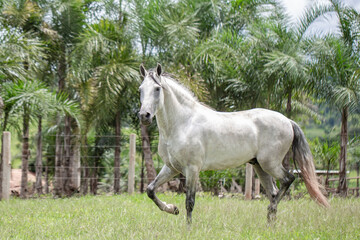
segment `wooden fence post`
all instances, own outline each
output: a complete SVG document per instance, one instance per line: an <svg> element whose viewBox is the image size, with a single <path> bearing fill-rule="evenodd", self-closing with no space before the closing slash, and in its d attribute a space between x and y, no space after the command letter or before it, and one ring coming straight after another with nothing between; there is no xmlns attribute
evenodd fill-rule
<svg viewBox="0 0 360 240"><path fill-rule="evenodd" d="M251 200L252 198L252 178L253 168L251 164L247 163L246 164L246 173L245 190L245 200Z"/></svg>
<svg viewBox="0 0 360 240"><path fill-rule="evenodd" d="M257 177L255 180L255 191L254 195L255 199L259 199L261 198L260 193L260 181Z"/></svg>
<svg viewBox="0 0 360 240"><path fill-rule="evenodd" d="M130 142L129 157L129 161L128 180L128 193L131 194L134 192L134 188L135 180L134 182L135 174L135 163L136 145L136 135L134 134L130 134Z"/></svg>
<svg viewBox="0 0 360 240"><path fill-rule="evenodd" d="M2 199L5 200L9 200L10 194L10 188L11 168L11 133L9 132L3 132L3 147L2 176Z"/></svg>

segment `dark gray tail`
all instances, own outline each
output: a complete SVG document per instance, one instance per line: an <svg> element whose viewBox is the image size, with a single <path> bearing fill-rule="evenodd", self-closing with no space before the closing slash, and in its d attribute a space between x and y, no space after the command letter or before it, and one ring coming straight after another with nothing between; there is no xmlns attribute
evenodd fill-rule
<svg viewBox="0 0 360 240"><path fill-rule="evenodd" d="M290 120L293 128L294 134L294 138L292 148L294 156L294 159L298 165L301 171L301 175L305 183L307 189L311 197L318 203L326 207L330 207L326 197L323 194L320 189L321 186L317 180L313 158L309 146L307 142L304 134L300 127L293 121Z"/></svg>

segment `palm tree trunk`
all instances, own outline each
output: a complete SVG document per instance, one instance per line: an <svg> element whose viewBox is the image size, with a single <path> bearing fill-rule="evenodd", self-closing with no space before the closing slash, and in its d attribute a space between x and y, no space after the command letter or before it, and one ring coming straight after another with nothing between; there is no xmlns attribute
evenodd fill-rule
<svg viewBox="0 0 360 240"><path fill-rule="evenodd" d="M58 130L56 136L56 141L55 146L56 144L55 155L55 177L54 192L54 196L58 197L62 195L64 189L63 188L64 169L63 168L62 150L61 147L61 131L62 131L60 127L61 122L61 118L59 114L57 117L57 122ZM66 66L66 51L65 46L61 46L61 50L59 58L58 71L57 70L58 80L58 93L64 92L65 88Z"/></svg>
<svg viewBox="0 0 360 240"><path fill-rule="evenodd" d="M292 109L291 102L292 104L292 91L290 88L288 91L287 101L286 110L286 114L289 119L291 119ZM283 162L283 166L288 172L290 169L290 152L288 152L285 156Z"/></svg>
<svg viewBox="0 0 360 240"><path fill-rule="evenodd" d="M64 149L65 153L64 164L64 168L65 172L64 173L63 188L66 195L68 196L72 195L73 189L71 185L72 174L71 163L71 117L66 115L65 119L64 140Z"/></svg>
<svg viewBox="0 0 360 240"><path fill-rule="evenodd" d="M292 108L291 103L292 105L292 91L290 88L288 91L287 103L286 108L287 117L290 118L291 118Z"/></svg>
<svg viewBox="0 0 360 240"><path fill-rule="evenodd" d="M54 181L55 179L54 186L54 196L59 197L62 195L62 188L61 169L62 163L61 154L61 139L60 132L61 134L60 123L60 117L58 117L58 121L57 122L58 128L56 136L55 145L55 166Z"/></svg>
<svg viewBox="0 0 360 240"><path fill-rule="evenodd" d="M342 118L341 125L341 140L340 149L339 170L339 181L338 192L340 196L345 197L347 196L347 191L346 170L346 158L347 152L348 132L348 124L347 126L348 120L348 107L344 107L342 110L342 115L341 113Z"/></svg>
<svg viewBox="0 0 360 240"><path fill-rule="evenodd" d="M35 186L37 194L43 194L42 187L42 118L40 115L38 118L38 126L37 143L37 147L36 162L35 167L36 165L36 181Z"/></svg>
<svg viewBox="0 0 360 240"><path fill-rule="evenodd" d="M61 52L59 58L58 73L57 71L58 77L58 92L63 92L65 89L65 81L67 68L66 57L66 47L64 46L61 47Z"/></svg>
<svg viewBox="0 0 360 240"><path fill-rule="evenodd" d="M2 97L0 95L0 123L2 123L2 118L4 105ZM2 129L2 125L1 128L0 129Z"/></svg>
<svg viewBox="0 0 360 240"><path fill-rule="evenodd" d="M119 194L120 192L120 164L121 158L120 160L121 148L120 144L121 138L121 117L120 112L119 110L116 114L115 127L115 143L114 162L114 194Z"/></svg>
<svg viewBox="0 0 360 240"><path fill-rule="evenodd" d="M97 193L97 186L98 180L97 175L98 171L97 166L97 160L95 159L92 171L91 172L90 188L90 192L94 195L98 194Z"/></svg>
<svg viewBox="0 0 360 240"><path fill-rule="evenodd" d="M358 176L357 181L356 187L357 187L356 193L356 197L359 197L359 189L360 191L359 186L359 180L360 166L360 162L357 162L356 166L357 178Z"/></svg>
<svg viewBox="0 0 360 240"><path fill-rule="evenodd" d="M0 95L0 128L1 134L0 132L1 140L1 146L3 146L3 142L2 135L3 126L1 126L2 122L2 117L4 105L2 97ZM0 176L2 176L2 160L3 150L1 147L0 164ZM2 177L0 177L0 199L2 199Z"/></svg>
<svg viewBox="0 0 360 240"><path fill-rule="evenodd" d="M140 193L144 193L144 154L142 151L142 156L141 167L140 186Z"/></svg>
<svg viewBox="0 0 360 240"><path fill-rule="evenodd" d="M46 158L45 174L45 184L44 188L45 190L45 194L48 194L49 192L49 168L48 168L50 161L49 157Z"/></svg>
<svg viewBox="0 0 360 240"><path fill-rule="evenodd" d="M154 167L154 163L153 163L151 150L150 145L150 141L148 133L147 127L142 124L141 125L142 144L143 154L144 152L145 165L147 174L148 184L149 184L154 180L156 176L156 172Z"/></svg>
<svg viewBox="0 0 360 240"><path fill-rule="evenodd" d="M98 186L98 175L100 162L101 156L102 156L104 152L104 148L101 146L100 145L101 137L99 136L100 134L97 130L96 132L95 144L94 153L95 157L94 160L92 173L91 184L91 192L94 196L95 195L97 194Z"/></svg>
<svg viewBox="0 0 360 240"><path fill-rule="evenodd" d="M21 182L20 197L22 198L26 198L28 175L27 177L28 169L29 148L29 127L30 119L28 106L24 105L23 126L23 133L22 154L22 173Z"/></svg>
<svg viewBox="0 0 360 240"><path fill-rule="evenodd" d="M81 165L83 166L82 171L81 187L81 191L83 195L87 195L88 191L89 179L88 157L88 153L87 134L88 131L86 131L82 134L81 139L82 137L81 150L82 163Z"/></svg>

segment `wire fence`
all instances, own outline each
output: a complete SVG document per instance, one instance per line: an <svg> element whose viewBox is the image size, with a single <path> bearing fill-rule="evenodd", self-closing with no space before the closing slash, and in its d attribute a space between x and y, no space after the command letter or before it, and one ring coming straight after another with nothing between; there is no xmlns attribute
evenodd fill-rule
<svg viewBox="0 0 360 240"><path fill-rule="evenodd" d="M38 143L36 137L30 139L29 148L26 155L19 143L17 147L17 153L13 154L13 164L15 168L19 168L24 158L28 159L30 182L35 182L35 171L41 172L42 182L42 186L46 185L53 189L57 181L63 182L68 181L78 182L75 187L79 192L82 187L83 182L87 182L86 188L91 188L91 185L97 188L107 185L107 191L114 191L114 184L115 180L120 181L121 191L126 191L129 180L129 161L130 135L123 135L119 144L115 144L115 139L120 137L113 135L98 135L87 137L87 143L79 141L85 136L79 135L44 135L41 150L37 147ZM135 161L135 174L134 178L135 188L138 192L144 190L149 180L147 172L146 162L144 158L142 138L138 136L135 143L136 154ZM218 174L207 176L204 175L199 177L200 187L202 182L206 190L226 186L230 187L230 183L234 179L228 174ZM151 151L154 169L159 172L163 164L161 159L157 154L158 136L152 136L147 146ZM181 181L184 181L184 177L180 176L167 183L168 187L162 189L178 189ZM120 166L114 166L115 148L121 149ZM42 153L40 165L36 160L40 152ZM114 173L116 169L120 171L120 176L116 178ZM29 193L35 191L35 185L32 186L33 191L30 190L32 184L29 183ZM56 137L58 140L60 144L56 144ZM56 171L60 172L60 175L56 175ZM69 142L66 137L70 138L71 144ZM66 160L71 162L66 165ZM67 173L71 170L71 176ZM19 182L15 185L20 186Z"/></svg>
<svg viewBox="0 0 360 240"><path fill-rule="evenodd" d="M23 158L29 158L29 165L30 175L35 175L36 169L40 169L43 181L48 181L47 186L54 186L55 181L68 181L78 182L76 188L81 189L83 182L93 182L95 188L100 187L107 183L109 192L114 190L114 181L119 180L123 191L127 189L128 176L130 139L129 135L122 135L120 144L114 144L114 139L120 137L113 135L95 135L88 138L88 142L82 145L80 139L84 137L83 135L44 135L41 151L42 157L40 165L36 163L36 158L39 154L39 150L36 146L36 137L30 142L28 154L24 154L19 145L17 150L18 154L13 154L13 161L19 165L14 168L19 167ZM208 191L218 191L241 192L245 187L245 166L240 166L239 168L228 170L213 172L209 174L200 174L199 179L199 183L200 189ZM135 161L135 172L134 181L136 190L142 191L148 182L146 162L144 158L142 138L138 136L135 143L136 154ZM156 172L159 172L163 164L161 159L157 154L158 136L151 136L149 145L152 155L153 165ZM349 186L353 194L359 195L359 178L354 178ZM117 148L121 149L121 158L120 166L114 166L115 150ZM172 183L167 187L175 190L180 187L180 181L184 182L184 176L175 178L176 184ZM71 144L64 144L66 136L72 140ZM60 137L60 144L55 145L55 137ZM115 170L119 170L120 177L115 177ZM56 177L55 171L58 170L61 174ZM65 162L66 157L70 163L66 166ZM66 174L71 169L72 175ZM58 155L55 153L58 148ZM60 164L55 162L60 160ZM34 183L34 178L30 179ZM255 178L251 181L255 182ZM68 149L67 153L64 152Z"/></svg>

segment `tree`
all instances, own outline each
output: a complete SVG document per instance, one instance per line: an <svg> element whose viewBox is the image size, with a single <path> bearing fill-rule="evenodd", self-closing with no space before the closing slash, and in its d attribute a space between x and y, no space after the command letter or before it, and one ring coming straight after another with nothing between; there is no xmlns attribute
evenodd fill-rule
<svg viewBox="0 0 360 240"><path fill-rule="evenodd" d="M49 3L45 3L42 7L51 18L50 24L53 38L49 41L49 45L52 51L49 52L51 62L49 64L56 73L56 80L55 85L59 92L66 92L71 96L72 93L68 87L66 81L69 64L69 56L73 49L74 44L77 42L77 38L80 32L82 31L85 24L85 13L87 4L91 4L92 1L71 1L67 0L63 1L53 1ZM61 157L61 149L58 145L56 149L55 158L55 175L54 194L58 196L62 195L63 190L67 195L71 195L75 190L71 181L73 172L74 172L71 154L71 122L73 122L70 116L66 116L65 119L64 129L58 128L56 144L57 145L61 144L60 135L62 131L67 131L64 135L64 145L65 145L63 157ZM58 116L57 125L61 125L61 121L60 116ZM73 126L77 130L80 126Z"/></svg>
<svg viewBox="0 0 360 240"><path fill-rule="evenodd" d="M115 180L114 184L115 188L115 193L119 193L120 168L120 142L121 124L122 116L129 106L127 101L135 95L129 94L137 81L138 77L137 64L133 55L130 38L126 36L126 29L115 21L105 20L99 22L88 26L88 29L83 32L79 37L79 41L72 55L72 64L70 77L73 82L74 86L78 86L78 83L93 85L96 90L93 97L93 101L90 106L95 114L93 119L103 127L108 127L110 123L114 124L116 140L114 170L114 174Z"/></svg>
<svg viewBox="0 0 360 240"><path fill-rule="evenodd" d="M0 81L2 84L17 81L20 79L24 81L28 79L32 79L34 76L43 65L44 50L42 42L35 38L30 32L39 18L39 15L37 5L29 1L12 1L0 6L0 10L3 14L5 18L0 18L0 25L2 28L0 42ZM29 120L26 115L28 106L25 104L23 107L24 112L23 133L23 173L27 166L27 155L28 153L26 149L28 144L26 139L28 132L27 126ZM8 124L10 112L13 106L12 104L7 103L5 106L5 116L1 130L5 130ZM25 184L27 171L22 175L23 181L22 187ZM22 196L25 196L24 188L22 188Z"/></svg>
<svg viewBox="0 0 360 240"><path fill-rule="evenodd" d="M27 176L28 170L29 148L29 134L30 118L34 116L33 114L39 111L40 104L46 102L45 96L47 91L45 86L36 81L27 82L19 81L18 82L5 85L5 91L11 92L9 99L6 99L6 103L13 105L9 113L17 112L21 114L23 119L22 138L22 170L21 187L20 196L25 199L27 190Z"/></svg>
<svg viewBox="0 0 360 240"><path fill-rule="evenodd" d="M356 73L359 68L359 32L359 13L354 9L346 6L336 0L330 0L332 7L339 21L338 30L339 28L339 35L331 35L324 38L315 40L312 44L312 58L314 65L312 72L314 76L314 80L311 87L315 90L316 94L326 99L330 99L333 106L337 108L341 114L340 150L339 169L340 167L338 193L342 196L347 196L346 169L347 155L348 133L348 120L349 114L353 113L359 105L359 100L360 88L359 77Z"/></svg>

